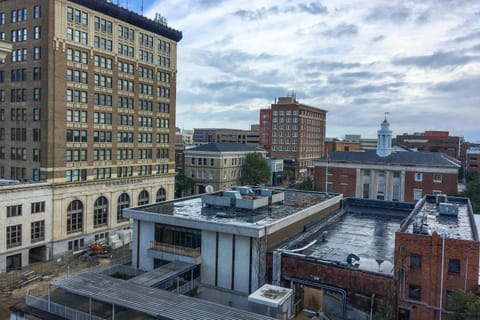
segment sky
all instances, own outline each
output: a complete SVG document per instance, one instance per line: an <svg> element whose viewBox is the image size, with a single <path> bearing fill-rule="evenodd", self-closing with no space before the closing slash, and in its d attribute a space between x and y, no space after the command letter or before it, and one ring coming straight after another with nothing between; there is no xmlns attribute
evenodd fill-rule
<svg viewBox="0 0 480 320"><path fill-rule="evenodd" d="M275 98L295 94L297 99L301 103L327 110L327 136L342 138L346 134L360 134L366 138L374 138L386 111L394 135L432 130L444 130L473 142L480 142L480 0L371 0L367 1L347 0L312 1L270 0L244 1L240 0L144 0L144 15L152 19L157 12L166 17L169 26L184 33L178 45L177 84L177 126L184 129L203 128L229 128L248 129L251 124L259 123L259 109L269 107ZM140 12L141 0L128 0L128 9ZM127 0L119 0L120 5L127 6Z"/></svg>

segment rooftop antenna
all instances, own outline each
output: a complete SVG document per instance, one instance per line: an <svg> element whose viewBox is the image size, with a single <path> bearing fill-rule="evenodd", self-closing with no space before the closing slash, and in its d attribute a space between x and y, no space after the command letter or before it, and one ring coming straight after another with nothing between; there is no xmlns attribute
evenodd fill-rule
<svg viewBox="0 0 480 320"><path fill-rule="evenodd" d="M141 3L141 13L143 16L144 9L144 5L143 7L144 1L142 0Z"/></svg>

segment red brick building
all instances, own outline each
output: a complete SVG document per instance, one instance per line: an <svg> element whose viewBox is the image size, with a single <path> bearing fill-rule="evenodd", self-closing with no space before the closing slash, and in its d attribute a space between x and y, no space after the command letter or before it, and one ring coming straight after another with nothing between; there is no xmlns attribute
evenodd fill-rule
<svg viewBox="0 0 480 320"><path fill-rule="evenodd" d="M294 97L281 97L268 109L264 109L260 110L260 145L266 149L272 158L285 159L285 171L290 171L290 177L297 179L303 179L310 175L313 168L313 161L322 156L324 151L326 124L326 115L327 111L314 107L299 103Z"/></svg>
<svg viewBox="0 0 480 320"><path fill-rule="evenodd" d="M417 204L356 199L345 199L341 210L333 213L317 225L310 226L302 234L282 245L281 249L273 252L267 264L272 274L272 282L293 288L297 293L295 303L303 308L324 312L328 318L345 319L365 319L372 312L377 319L385 318L403 320L439 319L440 309L444 320L447 316L449 296L455 291L478 292L480 242L469 200L465 198L426 196ZM344 311L346 304L364 313L356 314ZM318 299L316 304L311 302L312 297L306 294L312 291ZM329 300L323 299L324 294L330 296ZM454 211L445 210L446 206Z"/></svg>
<svg viewBox="0 0 480 320"><path fill-rule="evenodd" d="M471 147L467 149L466 154L465 166L465 170L471 172L475 172L480 175L480 147Z"/></svg>
<svg viewBox="0 0 480 320"><path fill-rule="evenodd" d="M261 109L260 112L260 120L259 141L259 146L266 149L266 150L270 151L271 143L271 130L272 114L272 110L270 109Z"/></svg>
<svg viewBox="0 0 480 320"><path fill-rule="evenodd" d="M389 123L385 120L382 124L382 128L378 131L379 135L377 146L377 150L359 151L331 152L328 157L324 157L315 163L314 178L315 185L319 190L337 193L341 193L347 197L352 197L370 199L413 202L421 199L424 195L441 193L451 195L457 191L458 173L460 162L453 158L441 152L433 152L393 151L391 144L391 132L389 128Z"/></svg>
<svg viewBox="0 0 480 320"><path fill-rule="evenodd" d="M457 203L453 200L458 209L458 216L446 216L441 213L437 215L434 227L427 223L426 218L440 206L433 196L427 196L405 222L395 236L395 273L398 277L397 282L397 296L399 312L399 320L434 319L439 318L439 311L443 310L442 315L445 319L449 296L456 290L461 290L469 292L477 292L478 288L479 254L480 246L476 226L473 220L473 214L469 202ZM420 223L418 217L422 219Z"/></svg>
<svg viewBox="0 0 480 320"><path fill-rule="evenodd" d="M458 160L462 160L462 153L463 137L454 136L450 136L448 131L427 131L419 133L398 135L396 137L396 144L410 148L415 148L419 151L434 152L442 152Z"/></svg>

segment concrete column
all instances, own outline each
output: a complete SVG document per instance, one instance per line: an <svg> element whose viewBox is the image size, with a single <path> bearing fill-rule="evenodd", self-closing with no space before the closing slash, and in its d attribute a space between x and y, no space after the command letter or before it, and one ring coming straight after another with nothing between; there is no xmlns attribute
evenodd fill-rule
<svg viewBox="0 0 480 320"><path fill-rule="evenodd" d="M369 197L371 199L376 199L377 197L377 175L378 175L376 170L372 169L371 171L370 180L370 187L371 185Z"/></svg>
<svg viewBox="0 0 480 320"><path fill-rule="evenodd" d="M363 172L361 169L357 168L356 171L356 182L355 193L355 197L360 198L364 197L363 196Z"/></svg>
<svg viewBox="0 0 480 320"><path fill-rule="evenodd" d="M406 173L403 169L403 171L401 171L400 180L400 201L405 201L405 177Z"/></svg>
<svg viewBox="0 0 480 320"><path fill-rule="evenodd" d="M385 195L384 199L390 201L392 200L393 188L393 172L391 171L385 171Z"/></svg>

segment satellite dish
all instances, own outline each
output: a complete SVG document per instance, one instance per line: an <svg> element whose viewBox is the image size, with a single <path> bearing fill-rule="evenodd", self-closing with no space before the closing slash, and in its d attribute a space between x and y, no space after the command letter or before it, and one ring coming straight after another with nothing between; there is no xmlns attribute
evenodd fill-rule
<svg viewBox="0 0 480 320"><path fill-rule="evenodd" d="M206 192L209 193L215 192L214 191L214 187L211 185L207 185L205 189Z"/></svg>

